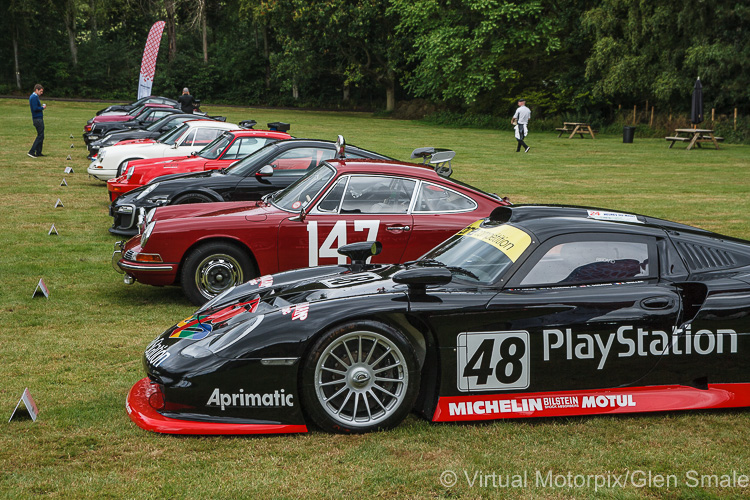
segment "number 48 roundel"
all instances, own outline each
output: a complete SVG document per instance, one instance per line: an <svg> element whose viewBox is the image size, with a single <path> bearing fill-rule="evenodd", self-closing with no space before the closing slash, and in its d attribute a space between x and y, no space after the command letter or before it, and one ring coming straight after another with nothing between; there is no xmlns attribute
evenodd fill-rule
<svg viewBox="0 0 750 500"><path fill-rule="evenodd" d="M492 332L460 333L457 338L457 385L459 390L464 392L473 391L524 389L529 387L529 333L525 331L509 331L505 332Z"/></svg>

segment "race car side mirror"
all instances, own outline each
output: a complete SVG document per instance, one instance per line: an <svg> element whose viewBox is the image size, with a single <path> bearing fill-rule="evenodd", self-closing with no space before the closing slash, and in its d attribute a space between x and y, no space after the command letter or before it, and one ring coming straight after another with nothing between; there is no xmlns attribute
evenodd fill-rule
<svg viewBox="0 0 750 500"><path fill-rule="evenodd" d="M378 241L366 241L362 242L357 242L342 246L337 250L339 254L346 256L351 260L351 272L359 272L363 270L367 264L367 259L373 256L380 254L382 250L382 244Z"/></svg>
<svg viewBox="0 0 750 500"><path fill-rule="evenodd" d="M273 175L273 167L270 165L266 165L262 167L261 167L255 175L257 177L268 177Z"/></svg>
<svg viewBox="0 0 750 500"><path fill-rule="evenodd" d="M416 267L418 268L406 269L398 272L393 275L392 279L395 283L407 285L410 293L421 294L425 292L427 286L436 286L445 285L451 282L452 278L452 272L444 267Z"/></svg>

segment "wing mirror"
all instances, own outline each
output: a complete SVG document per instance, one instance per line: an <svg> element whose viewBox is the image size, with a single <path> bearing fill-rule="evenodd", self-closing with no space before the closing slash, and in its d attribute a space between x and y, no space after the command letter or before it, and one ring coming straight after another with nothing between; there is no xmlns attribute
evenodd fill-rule
<svg viewBox="0 0 750 500"><path fill-rule="evenodd" d="M417 294L424 294L427 286L438 286L445 285L451 282L452 278L451 271L443 267L417 267L419 268L406 269L398 272L393 275L392 279L395 283L407 285L410 293Z"/></svg>
<svg viewBox="0 0 750 500"><path fill-rule="evenodd" d="M255 176L260 178L265 177L269 177L273 175L273 167L270 165L265 165L258 170L258 172L256 172Z"/></svg>
<svg viewBox="0 0 750 500"><path fill-rule="evenodd" d="M382 244L378 241L366 241L353 243L343 246L338 249L338 253L347 257L352 261L350 267L352 272L360 272L366 267L368 259L381 253L382 249Z"/></svg>

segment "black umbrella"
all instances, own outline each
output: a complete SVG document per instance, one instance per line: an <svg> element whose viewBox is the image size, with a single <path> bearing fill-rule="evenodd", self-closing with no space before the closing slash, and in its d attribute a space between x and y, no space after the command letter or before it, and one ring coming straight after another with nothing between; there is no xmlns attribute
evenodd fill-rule
<svg viewBox="0 0 750 500"><path fill-rule="evenodd" d="M696 124L700 124L703 120L703 104L702 85L699 76L695 83L692 96L691 123Z"/></svg>

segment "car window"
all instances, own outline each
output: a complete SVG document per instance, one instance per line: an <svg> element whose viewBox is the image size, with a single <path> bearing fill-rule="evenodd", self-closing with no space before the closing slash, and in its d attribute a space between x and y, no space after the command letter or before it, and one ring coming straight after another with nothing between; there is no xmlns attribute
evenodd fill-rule
<svg viewBox="0 0 750 500"><path fill-rule="evenodd" d="M321 200L316 208L322 212L338 212L343 194L347 184L349 177L347 176L339 179L336 183Z"/></svg>
<svg viewBox="0 0 750 500"><path fill-rule="evenodd" d="M432 183L423 182L420 187L414 212L454 212L472 210L478 205L472 199L465 196L454 191Z"/></svg>
<svg viewBox="0 0 750 500"><path fill-rule="evenodd" d="M178 139L182 137L186 132L189 128L189 126L183 123L180 127L175 128L164 133L158 138L158 141L168 145L172 145L176 143Z"/></svg>
<svg viewBox="0 0 750 500"><path fill-rule="evenodd" d="M195 136L193 140L193 146L197 146L201 147L207 145L222 134L225 132L223 130L208 128L200 128L195 131Z"/></svg>
<svg viewBox="0 0 750 500"><path fill-rule="evenodd" d="M194 142L196 130L194 129L189 131L178 141L178 142L180 146L192 146Z"/></svg>
<svg viewBox="0 0 750 500"><path fill-rule="evenodd" d="M648 244L644 242L606 241L572 241L555 245L549 249L522 280L520 285L558 285L588 283L601 283L645 278L649 276L649 251Z"/></svg>
<svg viewBox="0 0 750 500"><path fill-rule="evenodd" d="M244 137L236 140L229 148L222 158L226 160L232 160L242 158L258 150L268 143L269 139L250 137Z"/></svg>
<svg viewBox="0 0 750 500"><path fill-rule="evenodd" d="M359 213L366 214L389 213L407 213L409 208L416 184L415 180L397 177L381 176L352 176L349 181L345 190L340 211L342 213Z"/></svg>
<svg viewBox="0 0 750 500"><path fill-rule="evenodd" d="M311 147L302 147L288 150L281 154L269 164L276 170L284 170L297 171L311 169L316 167L323 161L334 158L336 152L332 149L328 149Z"/></svg>

